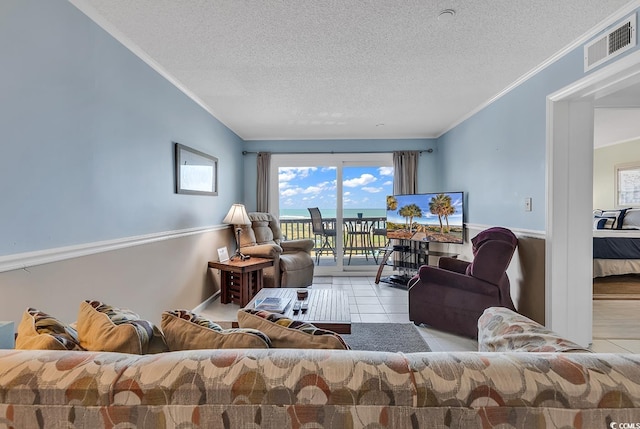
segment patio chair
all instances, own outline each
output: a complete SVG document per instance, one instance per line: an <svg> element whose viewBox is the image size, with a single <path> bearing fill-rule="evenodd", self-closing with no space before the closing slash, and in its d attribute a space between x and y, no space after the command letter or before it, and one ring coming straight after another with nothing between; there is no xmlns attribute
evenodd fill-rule
<svg viewBox="0 0 640 429"><path fill-rule="evenodd" d="M378 258L380 254L385 252L388 246L390 246L390 242L387 236L387 231L386 226L383 228L371 228L372 235L371 240L374 247L374 251L373 255L376 265L378 262Z"/></svg>
<svg viewBox="0 0 640 429"><path fill-rule="evenodd" d="M326 228L319 208L316 207L312 208L308 208L311 217L313 234L321 237L322 245L314 249L316 254L316 264L319 264L320 255L324 252L331 252L336 260L336 254L335 247L331 244L330 237L335 244L336 234L336 229Z"/></svg>
<svg viewBox="0 0 640 429"><path fill-rule="evenodd" d="M371 232L372 224L369 220L360 218L351 220L347 224L347 245L344 251L349 253L348 264L350 266L353 253L357 253L359 250L363 252L367 261L370 252L377 264L377 259L374 254L374 250L371 238Z"/></svg>

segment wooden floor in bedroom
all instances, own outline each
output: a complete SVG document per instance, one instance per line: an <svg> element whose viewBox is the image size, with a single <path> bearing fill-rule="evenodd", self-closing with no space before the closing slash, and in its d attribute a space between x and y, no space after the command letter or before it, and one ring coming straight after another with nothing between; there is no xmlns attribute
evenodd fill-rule
<svg viewBox="0 0 640 429"><path fill-rule="evenodd" d="M630 274L625 275L602 277L593 279L593 300L640 300L640 274Z"/></svg>
<svg viewBox="0 0 640 429"><path fill-rule="evenodd" d="M640 275L636 274L613 276L593 279L593 341L592 350L599 352L628 353L640 353Z"/></svg>

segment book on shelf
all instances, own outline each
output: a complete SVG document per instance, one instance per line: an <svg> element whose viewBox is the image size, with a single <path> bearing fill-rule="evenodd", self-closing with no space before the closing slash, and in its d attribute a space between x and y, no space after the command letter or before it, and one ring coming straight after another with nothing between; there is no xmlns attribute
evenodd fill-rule
<svg viewBox="0 0 640 429"><path fill-rule="evenodd" d="M263 299L256 300L255 305L255 309L268 311L270 312L283 313L289 304L291 300L287 298L271 297L267 297Z"/></svg>

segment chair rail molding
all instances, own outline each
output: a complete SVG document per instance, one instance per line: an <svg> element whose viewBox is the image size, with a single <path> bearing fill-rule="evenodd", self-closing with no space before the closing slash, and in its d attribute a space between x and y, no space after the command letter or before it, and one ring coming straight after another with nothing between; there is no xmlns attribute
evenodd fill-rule
<svg viewBox="0 0 640 429"><path fill-rule="evenodd" d="M0 273L8 271L23 269L39 265L110 251L152 243L220 230L229 229L229 225L222 224L214 226L197 227L179 230L166 231L97 242L88 243L9 255L4 256L0 256Z"/></svg>
<svg viewBox="0 0 640 429"><path fill-rule="evenodd" d="M546 232L542 230L532 230L524 229L520 228L506 227L512 231L516 236L521 237L528 237L541 239L545 239L546 235ZM465 228L469 230L477 230L481 231L498 225L471 224L465 223Z"/></svg>

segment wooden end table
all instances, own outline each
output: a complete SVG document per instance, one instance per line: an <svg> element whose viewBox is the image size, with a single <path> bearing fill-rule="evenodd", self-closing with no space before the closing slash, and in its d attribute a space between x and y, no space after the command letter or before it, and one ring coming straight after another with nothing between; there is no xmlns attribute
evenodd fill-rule
<svg viewBox="0 0 640 429"><path fill-rule="evenodd" d="M221 303L226 304L232 302L244 307L253 297L257 293L263 288L263 269L271 267L275 264L272 259L260 258L252 258L245 260L230 260L222 262L216 261L211 261L207 263L210 268L220 269L221 275Z"/></svg>
<svg viewBox="0 0 640 429"><path fill-rule="evenodd" d="M348 297L345 292L339 290L321 289L308 289L308 296L305 300L308 304L308 309L304 314L300 311L296 314L293 313L293 304L297 299L297 288L265 288L258 292L256 295L246 307L253 308L256 300L271 296L292 300L285 310L283 315L291 319L304 321L310 323L319 328L332 331L341 334L351 334L351 317ZM232 326L237 328L237 322L233 322Z"/></svg>

